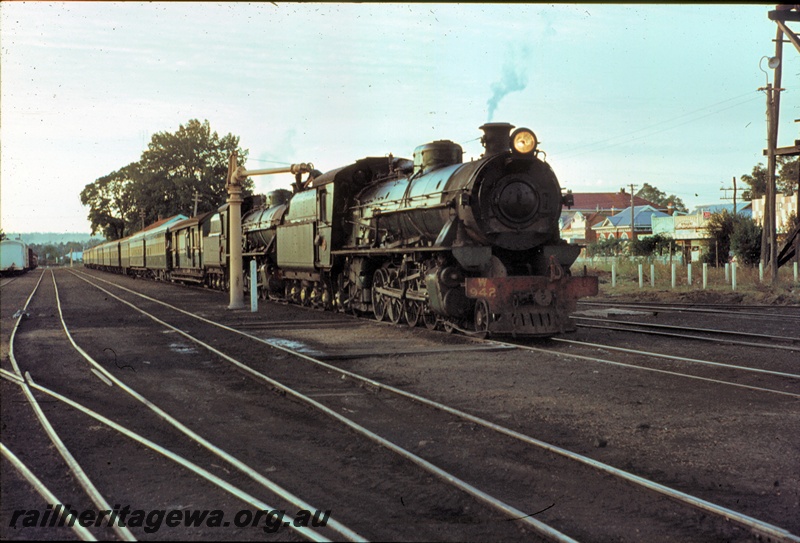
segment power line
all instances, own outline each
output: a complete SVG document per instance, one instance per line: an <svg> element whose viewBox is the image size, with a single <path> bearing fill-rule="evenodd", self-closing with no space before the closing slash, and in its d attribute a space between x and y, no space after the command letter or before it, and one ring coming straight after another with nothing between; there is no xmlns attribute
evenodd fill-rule
<svg viewBox="0 0 800 543"><path fill-rule="evenodd" d="M291 163L287 162L283 162L268 160L252 158L253 157L248 157L247 160L250 161L265 163L269 163L283 165L291 165Z"/></svg>
<svg viewBox="0 0 800 543"><path fill-rule="evenodd" d="M671 119L665 120L634 131L578 146L557 154L558 158L562 158L578 156L612 147L664 132L719 113L745 104L760 98L757 96L753 96L743 101L738 102L725 108L716 110L701 116L691 118L683 122L666 127L662 129L626 139L626 140L606 145L602 144L644 132L668 123L673 123L678 120L710 108L716 107L731 101L740 99L746 96L751 96L754 92L749 93L725 100L709 106L680 115ZM574 152L587 147L601 146L601 147L580 152ZM552 156L556 156L555 152Z"/></svg>

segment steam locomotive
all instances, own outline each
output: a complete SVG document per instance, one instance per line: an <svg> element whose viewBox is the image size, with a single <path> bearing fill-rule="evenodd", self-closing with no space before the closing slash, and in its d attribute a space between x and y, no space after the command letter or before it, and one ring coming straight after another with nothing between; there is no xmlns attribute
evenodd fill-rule
<svg viewBox="0 0 800 543"><path fill-rule="evenodd" d="M581 249L560 239L558 225L562 205L571 205L571 193L563 194L551 166L539 158L536 135L530 130L505 123L487 123L480 127L485 151L480 159L463 163L461 145L445 139L416 147L412 160L394 157L369 157L323 174L313 169L305 180L297 173L293 191L279 190L247 203L241 219L245 260L257 259L257 284L245 278L246 289L257 289L260 296L326 309L373 315L376 319L478 334L511 334L521 336L548 336L575 329L569 318L579 297L597 295L597 277L572 277L569 270ZM131 238L98 246L84 261L91 267L227 289L228 284L229 212L227 204L215 212L158 226ZM135 249L143 258L123 260Z"/></svg>

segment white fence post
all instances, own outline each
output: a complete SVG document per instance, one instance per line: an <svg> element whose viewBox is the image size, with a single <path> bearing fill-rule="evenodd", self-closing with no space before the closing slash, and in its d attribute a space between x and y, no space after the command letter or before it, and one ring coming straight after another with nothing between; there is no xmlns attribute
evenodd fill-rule
<svg viewBox="0 0 800 543"><path fill-rule="evenodd" d="M730 263L725 263L724 270L725 268L725 282L728 283L730 282Z"/></svg>
<svg viewBox="0 0 800 543"><path fill-rule="evenodd" d="M764 266L763 261L760 261L759 264L759 281L760 283L763 282L764 268Z"/></svg>
<svg viewBox="0 0 800 543"><path fill-rule="evenodd" d="M688 286L692 286L692 264L688 262L687 267L687 278Z"/></svg>
<svg viewBox="0 0 800 543"><path fill-rule="evenodd" d="M638 267L639 285L639 289L643 288L643 264L639 263Z"/></svg>
<svg viewBox="0 0 800 543"><path fill-rule="evenodd" d="M736 262L731 263L731 278L732 290L736 291Z"/></svg>
<svg viewBox="0 0 800 543"><path fill-rule="evenodd" d="M655 265L651 263L650 268L650 277L651 287L655 287Z"/></svg>
<svg viewBox="0 0 800 543"><path fill-rule="evenodd" d="M671 285L672 289L676 289L676 264L677 263L673 262L671 268Z"/></svg>
<svg viewBox="0 0 800 543"><path fill-rule="evenodd" d="M702 268L702 272L703 280L702 278L703 284L704 291L707 287L707 279L708 265L707 263L703 263Z"/></svg>
<svg viewBox="0 0 800 543"><path fill-rule="evenodd" d="M615 287L616 287L616 262L612 262L612 288Z"/></svg>

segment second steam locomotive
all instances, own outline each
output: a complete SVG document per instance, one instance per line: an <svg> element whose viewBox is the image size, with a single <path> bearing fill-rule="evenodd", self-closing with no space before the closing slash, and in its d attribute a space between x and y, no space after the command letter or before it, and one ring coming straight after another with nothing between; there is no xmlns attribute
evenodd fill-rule
<svg viewBox="0 0 800 543"><path fill-rule="evenodd" d="M482 126L484 153L480 159L463 163L461 146L446 139L418 146L411 160L394 157L368 157L324 174L313 170L304 181L298 173L293 191L279 190L249 202L241 218L244 260L256 259L258 266L257 288L262 298L275 298L319 308L371 314L379 320L479 333L548 336L574 329L569 318L578 298L597 294L597 277L573 277L569 270L581 248L561 241L558 226L562 205L570 205L571 194L564 194L551 167L540 159L534 132L505 123L488 123ZM214 212L178 222L159 224L129 238L96 246L85 255L86 266L223 288L228 286L228 205Z"/></svg>

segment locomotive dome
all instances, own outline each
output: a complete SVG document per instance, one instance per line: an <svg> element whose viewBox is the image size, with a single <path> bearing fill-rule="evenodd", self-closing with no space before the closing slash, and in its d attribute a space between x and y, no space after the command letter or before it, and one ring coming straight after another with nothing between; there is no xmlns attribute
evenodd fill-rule
<svg viewBox="0 0 800 543"><path fill-rule="evenodd" d="M463 148L460 145L449 140L440 140L418 146L414 152L414 172L425 171L435 168L462 163Z"/></svg>

